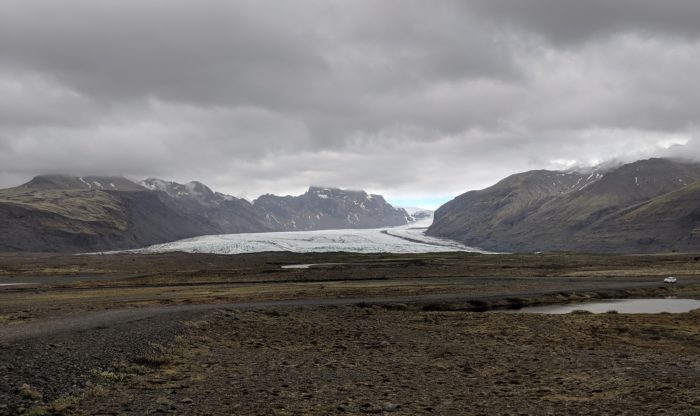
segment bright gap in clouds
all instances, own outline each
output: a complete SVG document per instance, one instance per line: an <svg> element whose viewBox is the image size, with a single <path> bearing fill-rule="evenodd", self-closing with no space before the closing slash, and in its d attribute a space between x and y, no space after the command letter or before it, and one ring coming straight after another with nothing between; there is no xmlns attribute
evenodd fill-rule
<svg viewBox="0 0 700 416"><path fill-rule="evenodd" d="M431 210L435 210L445 203L454 198L454 196L445 196L441 197L410 197L406 198L396 197L388 197L386 201L395 207L414 208L418 208Z"/></svg>

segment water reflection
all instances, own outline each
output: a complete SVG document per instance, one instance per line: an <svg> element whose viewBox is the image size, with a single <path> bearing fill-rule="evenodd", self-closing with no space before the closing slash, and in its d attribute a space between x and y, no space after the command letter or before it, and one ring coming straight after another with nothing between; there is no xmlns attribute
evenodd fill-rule
<svg viewBox="0 0 700 416"><path fill-rule="evenodd" d="M665 298L649 299L612 299L593 302L561 305L553 305L530 307L526 307L512 312L521 313L564 314L577 310L583 310L595 313L605 313L611 311L615 311L619 313L646 314L653 313L684 313L696 309L700 309L700 300L692 299L681 299L670 297Z"/></svg>

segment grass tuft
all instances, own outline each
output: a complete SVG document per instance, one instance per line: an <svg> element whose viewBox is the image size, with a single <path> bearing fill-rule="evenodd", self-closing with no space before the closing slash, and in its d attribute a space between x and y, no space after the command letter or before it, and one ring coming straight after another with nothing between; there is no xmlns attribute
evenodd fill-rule
<svg viewBox="0 0 700 416"><path fill-rule="evenodd" d="M158 368L168 364L172 361L170 358L166 356L143 355L136 357L132 360L135 364L153 368Z"/></svg>

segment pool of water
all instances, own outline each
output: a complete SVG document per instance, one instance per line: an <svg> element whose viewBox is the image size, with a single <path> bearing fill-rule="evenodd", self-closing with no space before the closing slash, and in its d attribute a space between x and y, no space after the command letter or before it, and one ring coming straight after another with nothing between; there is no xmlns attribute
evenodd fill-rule
<svg viewBox="0 0 700 416"><path fill-rule="evenodd" d="M583 310L595 313L605 313L609 311L616 311L620 313L642 314L661 313L665 312L670 313L684 313L696 309L700 309L700 300L694 299L660 298L651 298L649 299L613 299L591 302L561 305L554 305L527 307L512 311L518 313L562 314L569 313L576 310Z"/></svg>
<svg viewBox="0 0 700 416"><path fill-rule="evenodd" d="M282 265L281 268L284 269L308 269L312 267L313 266L330 266L343 265L346 263L317 263L315 264L304 264Z"/></svg>

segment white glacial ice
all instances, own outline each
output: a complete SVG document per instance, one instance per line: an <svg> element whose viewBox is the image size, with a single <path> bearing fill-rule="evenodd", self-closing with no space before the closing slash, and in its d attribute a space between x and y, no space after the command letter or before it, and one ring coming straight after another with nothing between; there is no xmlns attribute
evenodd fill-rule
<svg viewBox="0 0 700 416"><path fill-rule="evenodd" d="M196 253L234 254L274 251L309 252L399 253L452 252L456 251L473 252L484 252L477 249L463 245L455 241L425 236L424 232L432 221L431 217L420 221L397 227L370 229L355 229L285 232L250 233L202 236L148 247L130 251L140 253L183 252Z"/></svg>

